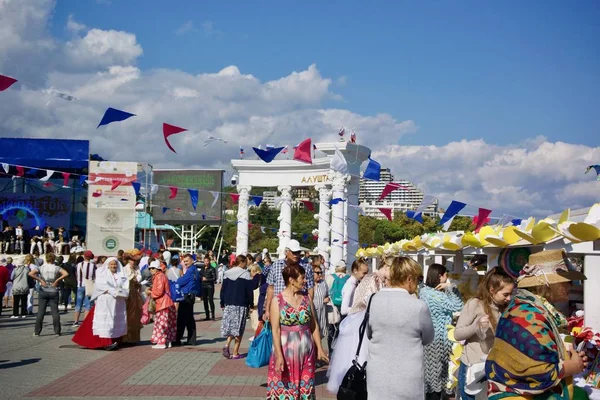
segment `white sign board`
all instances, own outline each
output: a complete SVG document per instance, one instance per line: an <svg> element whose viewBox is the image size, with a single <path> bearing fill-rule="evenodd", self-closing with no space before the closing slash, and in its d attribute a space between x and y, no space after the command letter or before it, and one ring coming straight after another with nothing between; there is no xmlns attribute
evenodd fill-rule
<svg viewBox="0 0 600 400"><path fill-rule="evenodd" d="M137 163L133 162L94 162L90 162L89 175L87 227L87 248L97 255L116 256L119 249L127 250L134 248L136 217L135 213L136 195L131 182L136 181Z"/></svg>

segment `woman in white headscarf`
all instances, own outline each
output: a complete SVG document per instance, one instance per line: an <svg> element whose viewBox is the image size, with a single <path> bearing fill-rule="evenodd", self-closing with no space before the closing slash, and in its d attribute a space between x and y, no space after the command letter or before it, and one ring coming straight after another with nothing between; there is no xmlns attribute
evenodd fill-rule
<svg viewBox="0 0 600 400"><path fill-rule="evenodd" d="M127 323L126 300L129 294L129 281L126 276L123 267L116 257L111 257L97 270L94 291L91 300L95 300L95 304L72 340L84 348L103 348L107 350L111 350L117 347L119 338L127 334Z"/></svg>

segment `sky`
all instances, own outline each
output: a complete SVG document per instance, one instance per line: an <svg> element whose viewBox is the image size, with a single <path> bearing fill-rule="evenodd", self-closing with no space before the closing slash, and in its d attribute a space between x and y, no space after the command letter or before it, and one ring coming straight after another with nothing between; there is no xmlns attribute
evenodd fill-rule
<svg viewBox="0 0 600 400"><path fill-rule="evenodd" d="M316 141L336 140L341 125L356 132L359 143L371 147L373 156L399 178L409 179L428 194L438 196L442 207L454 199L468 203L476 211L479 206L520 217L537 216L588 206L600 200L600 185L591 174L583 175L587 165L600 164L600 45L600 4L595 1L412 2L404 1L245 1L73 0L0 0L0 73L18 78L22 83L0 94L0 131L3 136L90 139L92 151L108 159L147 162L159 167L230 168L230 159L238 157L239 145L249 149L260 144L293 145L306 136ZM96 130L96 125L108 105L138 114L135 118ZM169 152L162 141L160 126L164 121L190 129L189 133L171 138L178 155ZM78 101L48 100L48 88L77 96ZM202 147L208 135L229 141Z"/></svg>

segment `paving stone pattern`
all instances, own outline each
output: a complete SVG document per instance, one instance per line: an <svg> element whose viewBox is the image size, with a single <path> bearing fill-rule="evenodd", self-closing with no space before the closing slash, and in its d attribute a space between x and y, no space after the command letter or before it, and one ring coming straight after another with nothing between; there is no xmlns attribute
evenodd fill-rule
<svg viewBox="0 0 600 400"><path fill-rule="evenodd" d="M51 398L76 400L93 397L120 400L133 397L137 400L151 399L155 400L199 397L207 400L229 398L252 400L265 398L267 367L253 369L246 366L244 360L225 360L220 353L225 339L220 337L220 321L204 321L203 305L198 302L195 307L195 315L198 334L198 345L160 350L151 349L149 341L153 325L143 327L141 344L111 352L81 349L70 341L76 328L72 327L73 313L61 314L62 336L53 336L51 316L46 314L42 337L32 337L35 318L11 319L5 315L0 318L0 399L28 399ZM336 398L324 390L326 368L321 368L317 373L317 398L322 399ZM246 354L252 332L248 322L241 352Z"/></svg>

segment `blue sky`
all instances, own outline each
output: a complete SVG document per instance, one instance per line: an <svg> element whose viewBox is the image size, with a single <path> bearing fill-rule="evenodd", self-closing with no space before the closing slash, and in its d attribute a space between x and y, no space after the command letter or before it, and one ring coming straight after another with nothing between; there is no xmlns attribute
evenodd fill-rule
<svg viewBox="0 0 600 400"><path fill-rule="evenodd" d="M456 2L330 1L326 2L242 1L77 0L59 0L52 21L53 35L66 40L70 34L63 28L70 13L77 21L96 28L121 30L134 33L145 50L137 65L143 70L158 68L178 69L189 73L214 72L232 64L264 81L278 78L316 63L323 76L334 79L345 77L345 81L334 84L331 89L345 98L343 102L332 101L324 106L345 108L368 116L386 112L400 120L411 119L419 126L418 134L403 136L400 144L423 145L441 145L453 140L483 138L489 143L502 145L541 135L551 140L599 146L600 106L600 3L595 1L508 1L494 2L464 1ZM194 26L182 35L175 32L189 21Z"/></svg>

